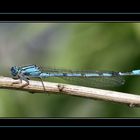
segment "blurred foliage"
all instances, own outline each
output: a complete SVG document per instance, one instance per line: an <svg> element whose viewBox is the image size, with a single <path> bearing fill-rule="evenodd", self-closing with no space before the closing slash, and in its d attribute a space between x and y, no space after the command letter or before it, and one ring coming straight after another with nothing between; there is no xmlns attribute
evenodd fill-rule
<svg viewBox="0 0 140 140"><path fill-rule="evenodd" d="M0 23L0 63L1 61L0 72L2 76L10 76L10 67L15 65L19 66L21 65L36 64L42 66L49 66L61 68L86 70L99 70L122 71L130 71L134 69L140 69L139 63L140 57L140 23ZM68 96L62 95L50 95L35 93L37 94L30 94L26 92L2 89L0 91L0 116L3 117L140 117L140 108L130 108L124 105L107 102ZM124 86L119 87L112 89L118 91L136 94L140 93L140 77L128 77Z"/></svg>

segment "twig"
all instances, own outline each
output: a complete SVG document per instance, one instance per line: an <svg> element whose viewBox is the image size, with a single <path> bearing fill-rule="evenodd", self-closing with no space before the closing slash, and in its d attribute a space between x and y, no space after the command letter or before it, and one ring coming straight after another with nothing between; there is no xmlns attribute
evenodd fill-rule
<svg viewBox="0 0 140 140"><path fill-rule="evenodd" d="M25 81L22 82L22 84L11 84L16 81L18 82L20 80L15 80L11 78L7 77L2 77L1 75L0 80L0 88L9 89L22 90L27 91L33 93L44 93L48 94L52 93L70 95L77 96L94 99L98 100L102 100L115 102L129 105L130 107L139 106L140 106L140 95L136 95L125 93L113 91L99 89L93 88L91 88L79 86L64 84L47 82L44 82L45 92L41 82L40 81L36 81L30 80L29 83L30 83L28 86L22 87L23 84L25 84Z"/></svg>

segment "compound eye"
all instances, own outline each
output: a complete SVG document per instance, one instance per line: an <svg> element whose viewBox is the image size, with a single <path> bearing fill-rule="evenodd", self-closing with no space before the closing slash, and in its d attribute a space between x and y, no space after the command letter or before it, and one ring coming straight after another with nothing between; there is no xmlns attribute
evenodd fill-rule
<svg viewBox="0 0 140 140"><path fill-rule="evenodd" d="M14 77L15 76L18 74L18 67L15 66L11 68L11 73Z"/></svg>

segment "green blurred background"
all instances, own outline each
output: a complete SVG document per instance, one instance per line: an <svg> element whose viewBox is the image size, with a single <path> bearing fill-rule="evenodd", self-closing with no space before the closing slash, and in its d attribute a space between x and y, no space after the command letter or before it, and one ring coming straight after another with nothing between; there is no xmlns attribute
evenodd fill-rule
<svg viewBox="0 0 140 140"><path fill-rule="evenodd" d="M42 66L49 66L68 69L93 70L128 71L135 69L140 69L140 24L138 23L0 23L0 75L5 76L10 76L10 67L16 65L18 66L23 65L34 64ZM0 117L140 117L140 108L130 108L125 105L102 101L81 98L63 95L30 94L26 92L2 89L0 89ZM113 90L135 94L140 94L140 77L128 77L126 80L126 84L120 87L114 88Z"/></svg>

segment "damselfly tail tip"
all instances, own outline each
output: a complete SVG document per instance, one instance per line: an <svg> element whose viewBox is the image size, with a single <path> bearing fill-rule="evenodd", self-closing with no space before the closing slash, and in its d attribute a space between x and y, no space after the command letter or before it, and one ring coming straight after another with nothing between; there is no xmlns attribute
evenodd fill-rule
<svg viewBox="0 0 140 140"><path fill-rule="evenodd" d="M140 70L134 70L131 72L135 75L140 75Z"/></svg>

